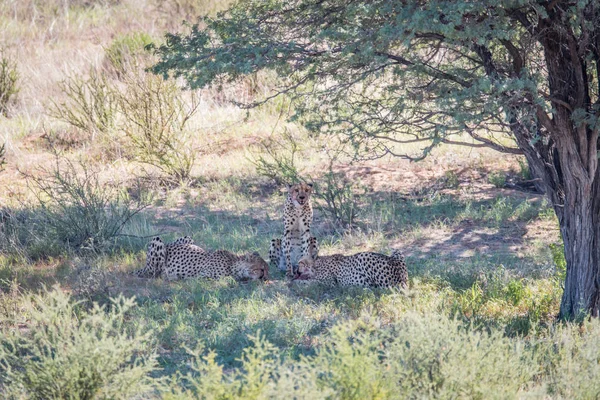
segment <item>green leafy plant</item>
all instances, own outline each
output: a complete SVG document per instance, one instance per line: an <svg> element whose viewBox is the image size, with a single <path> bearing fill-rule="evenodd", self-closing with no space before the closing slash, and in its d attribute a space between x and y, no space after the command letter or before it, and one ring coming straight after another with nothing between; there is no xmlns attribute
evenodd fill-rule
<svg viewBox="0 0 600 400"><path fill-rule="evenodd" d="M10 58L0 51L0 115L7 115L9 106L14 100L20 89L18 85L19 75L16 63Z"/></svg>
<svg viewBox="0 0 600 400"><path fill-rule="evenodd" d="M251 161L254 165L258 174L273 180L277 185L292 184L303 180L297 164L298 158L302 156L303 152L300 144L291 132L287 129L283 131L280 137L272 136L260 143L260 149L262 152L256 155Z"/></svg>
<svg viewBox="0 0 600 400"><path fill-rule="evenodd" d="M523 180L528 181L532 179L533 179L531 172L531 171L527 162L523 157L519 157L518 156L517 161L519 165L519 170L518 174L521 178Z"/></svg>
<svg viewBox="0 0 600 400"><path fill-rule="evenodd" d="M453 171L446 171L444 175L444 186L447 188L456 188L458 187L460 183L458 177L458 175Z"/></svg>
<svg viewBox="0 0 600 400"><path fill-rule="evenodd" d="M506 182L506 176L504 173L500 172L490 172L488 176L488 182L492 184L493 186L497 188L501 188L505 186Z"/></svg>
<svg viewBox="0 0 600 400"><path fill-rule="evenodd" d="M138 329L132 331L127 328L126 321L127 314L135 305L134 299L118 297L111 300L110 308L101 307L94 303L89 311L82 310L82 303L73 302L59 287L35 296L27 309L27 327L23 334L23 327L16 329L7 329L0 331L0 373L3 377L5 394L12 398L56 399L60 398L81 399L98 399L125 398L150 392L153 387L149 374L157 368L155 356L150 350L151 331L143 333Z"/></svg>
<svg viewBox="0 0 600 400"><path fill-rule="evenodd" d="M360 214L359 207L357 201L358 194L354 192L360 188L358 184L347 177L345 173L333 171L333 161L331 161L327 172L315 184L315 197L323 201L318 204L319 209L332 218L335 222L340 224L345 227L350 228L355 224L357 218Z"/></svg>
<svg viewBox="0 0 600 400"><path fill-rule="evenodd" d="M98 132L106 133L114 128L117 111L116 91L106 75L92 68L87 78L77 74L71 76L60 82L59 87L68 100L58 101L52 100L49 110L49 115L56 118L93 135Z"/></svg>
<svg viewBox="0 0 600 400"><path fill-rule="evenodd" d="M37 197L40 214L46 225L46 234L50 234L54 240L76 250L100 250L110 245L133 216L146 207L143 195L136 200L131 200L123 188L120 181L102 182L99 175L101 171L90 167L83 162L75 163L63 157L56 156L54 166L50 169L41 171L41 176L28 175L28 184Z"/></svg>
<svg viewBox="0 0 600 400"><path fill-rule="evenodd" d="M161 171L166 179L174 183L180 183L189 180L192 168L195 162L196 154L190 142L190 133L187 128L189 120L195 113L199 104L199 98L195 93L191 93L189 103L184 100L182 92L175 82L151 75L145 74L140 76L130 77L127 81L127 89L119 95L118 101L123 115L123 123L120 128L131 142L131 153L135 160L154 167Z"/></svg>
<svg viewBox="0 0 600 400"><path fill-rule="evenodd" d="M566 268L567 266L564 251L564 245L562 241L558 243L551 243L549 246L556 270L556 276L558 280L561 284L565 282L566 276Z"/></svg>
<svg viewBox="0 0 600 400"><path fill-rule="evenodd" d="M145 55L147 59L151 53L145 53L144 48L152 42L151 36L144 32L134 32L116 37L105 50L105 58L104 65L107 70L114 73L118 78L122 78L128 71L132 71L140 67L140 59Z"/></svg>

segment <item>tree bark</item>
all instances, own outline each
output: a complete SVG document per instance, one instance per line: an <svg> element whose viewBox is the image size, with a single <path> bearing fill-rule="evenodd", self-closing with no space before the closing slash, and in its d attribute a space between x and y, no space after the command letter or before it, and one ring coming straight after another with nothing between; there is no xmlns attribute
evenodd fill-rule
<svg viewBox="0 0 600 400"><path fill-rule="evenodd" d="M543 47L552 109L551 115L540 107L533 106L536 120L535 129L526 123L528 113L525 105L521 110L517 104L509 120L513 133L528 162L533 173L543 184L545 192L552 204L557 216L563 241L567 269L559 317L563 319L578 319L587 315L598 317L600 313L600 197L598 159L598 129L583 121L582 114L594 115L595 111L590 96L590 84L587 73L587 43L574 31L561 7L549 7L547 18L540 18L533 24L521 14L516 14L518 18Z"/></svg>
<svg viewBox="0 0 600 400"><path fill-rule="evenodd" d="M585 315L599 317L599 310L600 290L599 286L600 234L600 227L598 223L598 216L600 200L597 191L597 179L584 182L574 179L567 179L565 187L565 205L556 205L555 209L560 222L560 230L563 240L567 270L559 318L564 319L578 319ZM565 168L569 177L570 165ZM568 164L574 164L575 160L569 160Z"/></svg>

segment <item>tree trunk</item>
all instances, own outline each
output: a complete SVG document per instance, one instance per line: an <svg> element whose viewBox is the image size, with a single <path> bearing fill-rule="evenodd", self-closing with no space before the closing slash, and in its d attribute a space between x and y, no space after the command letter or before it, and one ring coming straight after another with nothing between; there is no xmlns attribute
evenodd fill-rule
<svg viewBox="0 0 600 400"><path fill-rule="evenodd" d="M578 319L587 314L595 317L599 317L599 305L600 295L598 281L599 276L598 270L600 231L597 221L598 199L586 194L587 190L579 190L577 194L564 206L565 210L557 210L557 214L562 213L563 218L560 229L564 244L565 257L567 264L567 271L560 311L560 319Z"/></svg>

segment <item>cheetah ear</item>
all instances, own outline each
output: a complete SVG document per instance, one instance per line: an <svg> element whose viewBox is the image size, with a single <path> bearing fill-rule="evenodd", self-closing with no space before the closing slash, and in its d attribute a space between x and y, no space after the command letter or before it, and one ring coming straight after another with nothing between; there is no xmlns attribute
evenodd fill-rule
<svg viewBox="0 0 600 400"><path fill-rule="evenodd" d="M259 253L255 251L255 252L252 253L253 257L254 256L260 257L260 254Z"/></svg>
<svg viewBox="0 0 600 400"><path fill-rule="evenodd" d="M308 186L312 188L313 188L313 183L307 183Z"/></svg>

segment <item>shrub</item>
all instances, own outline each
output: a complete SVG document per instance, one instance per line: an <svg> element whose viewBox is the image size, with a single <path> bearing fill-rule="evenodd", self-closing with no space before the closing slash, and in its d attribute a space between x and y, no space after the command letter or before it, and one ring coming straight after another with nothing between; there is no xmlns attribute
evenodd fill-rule
<svg viewBox="0 0 600 400"><path fill-rule="evenodd" d="M256 156L254 160L250 160L255 166L258 174L273 180L278 185L291 184L303 181L297 165L297 157L301 155L301 146L289 130L285 129L278 140L273 136L260 143L261 149L265 153Z"/></svg>
<svg viewBox="0 0 600 400"><path fill-rule="evenodd" d="M118 78L122 78L128 71L132 71L139 67L138 60L144 53L144 48L152 42L152 38L146 32L135 32L129 34L123 35L116 38L105 50L105 58L104 65L107 70L114 73Z"/></svg>
<svg viewBox="0 0 600 400"><path fill-rule="evenodd" d="M443 179L444 187L451 189L457 188L460 184L459 178L455 171L446 171Z"/></svg>
<svg viewBox="0 0 600 400"><path fill-rule="evenodd" d="M506 182L506 176L504 173L500 172L491 172L488 177L488 182L492 184L493 186L497 188L501 188L505 186Z"/></svg>
<svg viewBox="0 0 600 400"><path fill-rule="evenodd" d="M37 196L40 215L46 225L47 234L59 242L77 250L100 250L108 246L115 237L119 236L120 232L133 216L146 207L142 196L134 201L130 199L120 182L100 182L99 170L91 168L81 161L77 165L71 161L57 156L53 168L49 170L42 170L43 175L39 177L27 175L29 186Z"/></svg>
<svg viewBox="0 0 600 400"><path fill-rule="evenodd" d="M277 348L263 338L258 336L249 338L254 345L245 349L240 361L241 367L225 373L222 366L216 362L216 355L213 351L203 354L203 347L191 352L192 358L191 367L193 372L185 375L179 374L170 382L171 391L162 394L164 399L225 399L242 398L247 399L270 398L298 398L313 399L324 398L334 392L317 386L318 371L306 363L299 363L292 367L284 363L278 356Z"/></svg>
<svg viewBox="0 0 600 400"><path fill-rule="evenodd" d="M356 183L352 181L342 172L334 172L333 167L333 161L331 161L328 170L320 180L316 182L315 189L315 197L323 201L316 206L337 223L345 227L351 227L355 224L356 219L359 215L359 207L357 203L355 191L358 187Z"/></svg>
<svg viewBox="0 0 600 400"><path fill-rule="evenodd" d="M3 376L5 393L10 398L61 399L97 399L126 398L147 393L152 389L150 375L156 368L155 355L149 351L150 332L142 334L140 330L128 331L125 323L128 311L135 306L134 300L121 297L112 299L110 310L94 304L89 311L81 310L81 303L74 303L59 287L32 297L33 301L26 311L28 319L26 329L22 326L18 329L5 329L0 332L0 376Z"/></svg>
<svg viewBox="0 0 600 400"><path fill-rule="evenodd" d="M167 179L175 183L185 182L189 179L195 160L195 152L191 145L187 142L190 138L190 133L187 129L187 124L196 111L199 104L199 99L195 93L191 94L190 105L185 102L181 89L172 81L167 81L157 76L146 74L130 78L127 83L127 90L119 95L119 103L123 116L124 122L121 128L131 141L131 151L135 159L140 162L157 168L165 175Z"/></svg>
<svg viewBox="0 0 600 400"><path fill-rule="evenodd" d="M519 170L518 174L522 180L528 181L532 179L533 179L529 165L527 161L524 157L519 157L518 156L517 161L519 165Z"/></svg>
<svg viewBox="0 0 600 400"><path fill-rule="evenodd" d="M20 89L18 86L19 75L16 64L13 60L9 58L0 51L0 115L7 115L9 106L14 100Z"/></svg>
<svg viewBox="0 0 600 400"><path fill-rule="evenodd" d="M175 388L166 398L214 398L327 398L354 399L431 398L481 398L516 397L526 389L539 371L535 352L521 340L503 337L501 331L479 332L442 316L409 313L396 322L386 325L376 316L369 315L361 320L335 325L324 343L318 347L314 355L286 361L277 356L277 349L264 340L254 340L254 346L246 349L240 361L242 366L225 373L212 352L205 356L196 353L192 365L196 372L170 385ZM181 386L192 388L187 390L176 388Z"/></svg>
<svg viewBox="0 0 600 400"><path fill-rule="evenodd" d="M74 75L67 78L58 85L68 100L62 102L52 101L49 110L50 116L54 117L93 135L98 132L106 133L113 129L117 112L116 91L109 81L105 74L100 73L94 69L90 69L89 77L85 78L80 75Z"/></svg>

